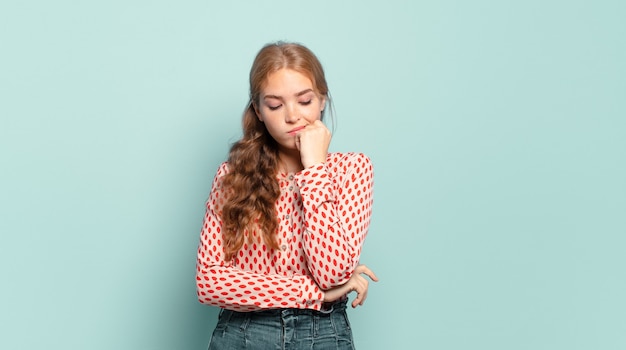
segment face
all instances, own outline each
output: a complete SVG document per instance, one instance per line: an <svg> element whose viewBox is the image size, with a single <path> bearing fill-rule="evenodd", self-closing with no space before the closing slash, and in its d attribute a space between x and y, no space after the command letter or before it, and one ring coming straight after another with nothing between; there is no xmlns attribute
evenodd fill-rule
<svg viewBox="0 0 626 350"><path fill-rule="evenodd" d="M289 69L281 69L268 76L261 89L259 99L254 105L258 118L264 123L269 133L277 142L282 149L296 150L295 137L302 128L320 119L325 105L325 98L319 95L311 80L306 76L296 71Z"/></svg>

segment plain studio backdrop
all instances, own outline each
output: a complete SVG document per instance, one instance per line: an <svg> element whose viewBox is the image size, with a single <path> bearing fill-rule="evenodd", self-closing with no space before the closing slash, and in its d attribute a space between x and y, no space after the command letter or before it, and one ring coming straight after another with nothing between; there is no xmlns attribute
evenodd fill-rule
<svg viewBox="0 0 626 350"><path fill-rule="evenodd" d="M361 258L382 280L371 285L366 306L349 311L358 349L603 350L626 349L626 3L622 1L467 1L455 0L433 1L60 1L4 1L0 6L0 279L0 349L205 349L219 310L196 302L194 274L196 247L212 178L232 142L240 137L240 118L247 100L247 77L254 55L265 43L278 40L298 41L312 48L325 66L336 113L331 151L364 151L375 165L375 201L371 227Z"/></svg>

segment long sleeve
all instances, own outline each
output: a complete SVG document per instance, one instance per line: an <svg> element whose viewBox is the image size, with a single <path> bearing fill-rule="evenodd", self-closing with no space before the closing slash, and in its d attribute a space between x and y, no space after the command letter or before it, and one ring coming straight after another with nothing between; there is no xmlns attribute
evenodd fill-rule
<svg viewBox="0 0 626 350"><path fill-rule="evenodd" d="M324 293L317 285L310 275L294 274L285 275L276 273L273 266L276 261L275 255L280 253L274 252L261 243L246 244L235 258L231 261L223 261L223 240L219 213L216 209L223 199L220 189L220 178L227 173L228 167L225 162L219 169L214 179L206 210L198 249L197 260L196 282L198 299L202 303L238 311L252 311L261 309L282 308L306 308L319 310L323 304Z"/></svg>
<svg viewBox="0 0 626 350"><path fill-rule="evenodd" d="M369 158L362 154L354 153L331 153L325 163L321 163L304 170L295 176L302 196L306 231L303 238L308 268L318 285L324 290L343 284L350 278L353 270L359 264L360 254L368 229L371 215L373 194L373 167Z"/></svg>

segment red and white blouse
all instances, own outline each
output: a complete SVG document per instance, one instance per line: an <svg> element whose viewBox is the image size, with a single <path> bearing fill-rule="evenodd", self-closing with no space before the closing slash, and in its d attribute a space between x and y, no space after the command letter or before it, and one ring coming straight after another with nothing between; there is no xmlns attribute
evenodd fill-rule
<svg viewBox="0 0 626 350"><path fill-rule="evenodd" d="M236 256L230 261L224 260L220 213L216 210L223 199L220 187L220 180L228 171L228 164L224 163L220 166L213 182L202 229L198 253L196 282L199 302L237 311L250 311L275 308L303 308L319 310L323 304L324 290L346 283L359 261L362 246L368 230L372 210L373 169L370 159L359 153L329 153L326 162L315 165L293 174L278 174L281 193L275 205L279 221L278 236L279 250L269 248L262 242L244 244Z"/></svg>

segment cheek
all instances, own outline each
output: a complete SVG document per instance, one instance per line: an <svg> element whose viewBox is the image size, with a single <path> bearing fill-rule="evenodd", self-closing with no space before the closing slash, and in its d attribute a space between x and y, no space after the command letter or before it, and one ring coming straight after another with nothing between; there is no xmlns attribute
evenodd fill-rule
<svg viewBox="0 0 626 350"><path fill-rule="evenodd" d="M307 115L306 115L305 119L309 122L311 123L317 120L320 120L321 118L321 113L317 112L312 112Z"/></svg>
<svg viewBox="0 0 626 350"><path fill-rule="evenodd" d="M307 106L310 108L307 108L306 113L302 114L306 116L306 119L313 121L315 120L319 120L321 117L322 112L322 108L323 107L318 104L313 105L313 103L311 106Z"/></svg>

